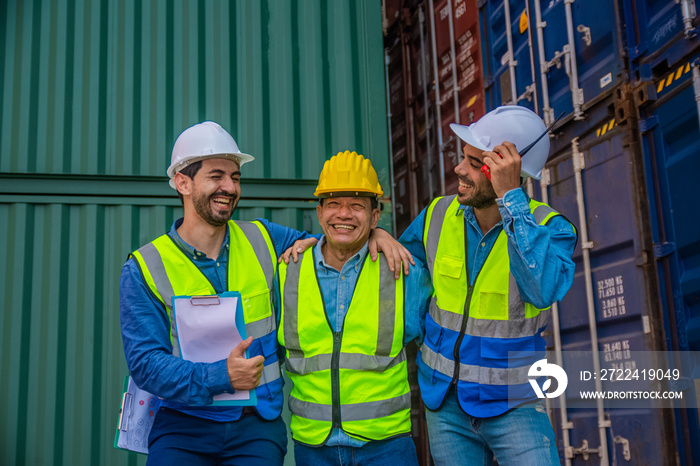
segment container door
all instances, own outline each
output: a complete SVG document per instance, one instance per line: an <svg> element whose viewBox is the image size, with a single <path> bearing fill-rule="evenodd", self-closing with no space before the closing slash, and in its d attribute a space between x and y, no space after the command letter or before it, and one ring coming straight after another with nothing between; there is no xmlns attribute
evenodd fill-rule
<svg viewBox="0 0 700 466"><path fill-rule="evenodd" d="M620 57L620 46L616 16L616 2L612 0L597 0L575 1L570 4L572 26L567 28L567 1L540 1L541 17L546 26L542 29L543 41L537 45L544 49L544 64L547 69L547 82L549 103L556 116L563 111L568 114L574 111L574 101L572 93L574 73L581 93L581 106L590 105L592 100L609 91L622 79L623 63ZM572 44L575 50L576 72L567 58ZM570 45L569 35L574 40Z"/></svg>
<svg viewBox="0 0 700 466"><path fill-rule="evenodd" d="M665 0L623 0L623 7L625 39L627 46L630 62L631 79L639 80L646 71L642 68L644 64L649 64L653 67L653 62L661 59L665 59L670 55L677 57L687 54L688 50L695 45L693 40L679 40L687 37L692 39L697 34L693 27L692 20L696 13L696 0L669 1ZM657 52L661 50L665 50L661 57ZM677 58L670 60L675 62Z"/></svg>
<svg viewBox="0 0 700 466"><path fill-rule="evenodd" d="M502 1L485 1L479 11L483 29L484 52L487 106L489 110L504 104L517 104L538 111L536 76L534 39L535 35L532 28L534 21L527 15L526 2L522 0L511 1L506 3Z"/></svg>
<svg viewBox="0 0 700 466"><path fill-rule="evenodd" d="M573 258L577 268L572 288L558 306L564 369L569 375L566 418L571 424L569 448L560 448L561 461L568 455L574 465L599 464L597 449L600 445L599 422L595 402L583 400L580 391L590 389L578 374L581 368L592 369L592 354L582 363L578 353L592 351L587 305L592 302L594 308L601 367L633 368L640 363L634 353L657 351L665 347L663 321L658 308L658 290L651 251L650 228L642 172L643 168L636 138L636 128L631 124L617 125L610 111L604 118L589 122L571 122L558 129L558 141L569 141L568 147L561 142L548 165L549 182L547 190L549 204L564 215L582 231L575 178L572 141L576 141L582 157L582 194L589 242L590 276L586 274L584 247L588 247L580 237ZM673 411L660 409L655 404L632 410L615 408L605 401L604 420L609 422L605 435L610 464L675 464ZM558 441L562 443L561 418L562 410L557 400L553 400ZM595 109L614 109L612 94ZM615 390L614 382L603 381L603 390ZM554 330L550 322L549 331L550 339ZM592 287L592 295L588 293L588 282Z"/></svg>
<svg viewBox="0 0 700 466"><path fill-rule="evenodd" d="M645 102L640 110L643 119L640 121L646 169L646 181L652 220L654 249L667 331L667 350L687 351L685 364L695 369L684 387L690 400L685 403L689 406L697 406L700 372L700 319L700 220L696 201L700 196L700 134L696 96L693 89L691 58L675 64L668 72L657 77L654 82L656 93L653 100ZM679 403L677 426L683 434L679 440L679 452L689 465L700 460L700 436L697 409L686 409Z"/></svg>

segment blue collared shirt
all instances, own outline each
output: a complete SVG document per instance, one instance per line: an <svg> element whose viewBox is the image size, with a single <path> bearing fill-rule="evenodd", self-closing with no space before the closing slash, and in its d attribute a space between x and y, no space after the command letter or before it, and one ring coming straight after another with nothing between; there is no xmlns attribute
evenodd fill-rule
<svg viewBox="0 0 700 466"><path fill-rule="evenodd" d="M337 270L326 263L322 251L322 246L325 241L325 236L313 247L316 261L315 266L328 318L334 332L341 331L352 297L360 271L368 253L368 242L363 246L360 251L346 261L341 270ZM404 345L414 340L420 345L424 335L425 316L427 312L432 289L432 285L428 271L418 259L415 266L410 266L409 275L404 278ZM337 427L324 445L333 446L337 445L359 447L367 442L350 437Z"/></svg>
<svg viewBox="0 0 700 466"><path fill-rule="evenodd" d="M231 421L239 418L242 408L223 406L189 406L189 404L205 405L211 403L213 396L226 392L232 392L225 359L212 363L195 363L173 356L170 338L170 323L167 311L153 295L143 280L139 268L131 257L123 266L120 283L120 306L121 328L127 365L134 380L141 388L164 399L163 405L204 418L220 421ZM183 223L180 218L172 226L168 234L182 250L190 254L194 263L211 282L217 293L226 292L228 256L230 241L228 229L216 261L183 241L176 230ZM277 254L281 254L297 240L309 238L310 235L260 219L269 231Z"/></svg>
<svg viewBox="0 0 700 466"><path fill-rule="evenodd" d="M545 225L537 225L530 211L528 195L520 188L509 191L497 201L502 220L484 235L478 224L472 206L460 206L466 220L466 235L468 246L468 261L470 285L473 285L476 278L501 231L506 232L511 272L515 279L523 300L539 308L544 308L563 298L573 283L575 267L572 256L577 240L577 236L568 220L561 216L555 216ZM426 262L423 237L426 208L424 209L409 226L400 238L400 242L409 250L414 257Z"/></svg>

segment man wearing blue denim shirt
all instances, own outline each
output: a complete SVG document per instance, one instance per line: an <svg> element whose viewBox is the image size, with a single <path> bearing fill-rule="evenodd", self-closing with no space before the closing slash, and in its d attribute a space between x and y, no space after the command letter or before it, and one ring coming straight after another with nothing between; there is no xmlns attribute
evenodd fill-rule
<svg viewBox="0 0 700 466"><path fill-rule="evenodd" d="M550 304L564 297L573 282L574 266L571 258L576 242L575 230L568 220L544 204L529 200L521 186L523 179L530 176L538 179L549 152L549 138L535 139L547 131L538 116L522 106L498 107L471 126L452 125L453 130L465 143L463 161L454 169L459 177L459 195L436 199L415 219L400 239L414 256L428 265L435 290L425 328L426 335L417 360L422 398L426 404L431 453L436 464L489 464L494 456L500 464L559 464L553 430L543 407L526 379L530 364L544 357L545 343L540 333L547 324ZM534 143L522 160L518 151Z"/></svg>
<svg viewBox="0 0 700 466"><path fill-rule="evenodd" d="M216 123L205 122L186 129L176 141L168 173L183 202L185 216L174 223L169 233L158 238L133 253L123 268L120 286L121 329L127 363L132 377L139 387L163 399L161 409L157 412L149 439L149 464L238 464L251 461L257 464L282 464L286 451L286 428L280 417L282 405L282 381L277 357L276 320L270 305L269 293L272 288L277 254L299 240L301 249L317 241L306 234L264 221L242 222L229 220L240 197L240 166L253 158L239 151L232 137ZM171 324L171 297L183 295L217 294L226 291L239 291L242 296L244 320L249 338L232 350L228 358L212 363L195 363L180 358L175 326ZM257 403L255 407L211 406L213 396L221 394L256 389Z"/></svg>
<svg viewBox="0 0 700 466"><path fill-rule="evenodd" d="M345 152L334 156L324 167L316 193L321 199L316 212L325 235L313 250L302 255L298 264L280 265L277 301L280 317L279 338L287 353L286 370L294 385L289 400L297 464L400 464L404 465L417 464L415 447L410 436L410 391L405 370L405 345L414 340L421 341L431 286L428 272L419 262L411 267L408 276L397 282L383 271L383 257L377 267L368 261L367 234L379 217L376 198L381 192L374 170L368 160L355 153Z"/></svg>

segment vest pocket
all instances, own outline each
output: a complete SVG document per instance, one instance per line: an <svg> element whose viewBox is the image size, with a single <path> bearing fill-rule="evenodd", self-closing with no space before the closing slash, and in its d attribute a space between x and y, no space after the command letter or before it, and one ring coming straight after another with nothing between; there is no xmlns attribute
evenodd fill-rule
<svg viewBox="0 0 700 466"><path fill-rule="evenodd" d="M456 313L462 314L463 310L467 286L464 277L466 273L465 264L464 260L453 256L442 255L436 259L434 270L434 281L436 290L436 300L437 306L441 309Z"/></svg>
<svg viewBox="0 0 700 466"><path fill-rule="evenodd" d="M269 293L269 290L264 290L242 295L242 305L246 324L258 321L272 316L272 312Z"/></svg>
<svg viewBox="0 0 700 466"><path fill-rule="evenodd" d="M459 279L462 275L463 270L465 269L464 265L464 261L459 258L445 255L440 257L436 260L435 265L436 272L446 277L455 279Z"/></svg>

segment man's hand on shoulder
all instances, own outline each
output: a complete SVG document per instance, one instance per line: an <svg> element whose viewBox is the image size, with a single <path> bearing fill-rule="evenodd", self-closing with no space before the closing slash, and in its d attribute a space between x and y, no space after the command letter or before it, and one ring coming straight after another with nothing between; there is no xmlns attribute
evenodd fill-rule
<svg viewBox="0 0 700 466"><path fill-rule="evenodd" d="M315 238L311 237L303 240L298 240L279 257L278 263L285 262L285 264L289 264L290 256L296 264L298 260L298 255L303 252L307 249L314 246L319 241Z"/></svg>
<svg viewBox="0 0 700 466"><path fill-rule="evenodd" d="M403 261L403 270L405 275L409 275L409 263L415 265L413 258L409 251L386 231L380 228L376 228L371 231L368 245L370 256L373 262L377 260L379 252L383 252L388 262L390 270L394 272L397 280L400 276Z"/></svg>

